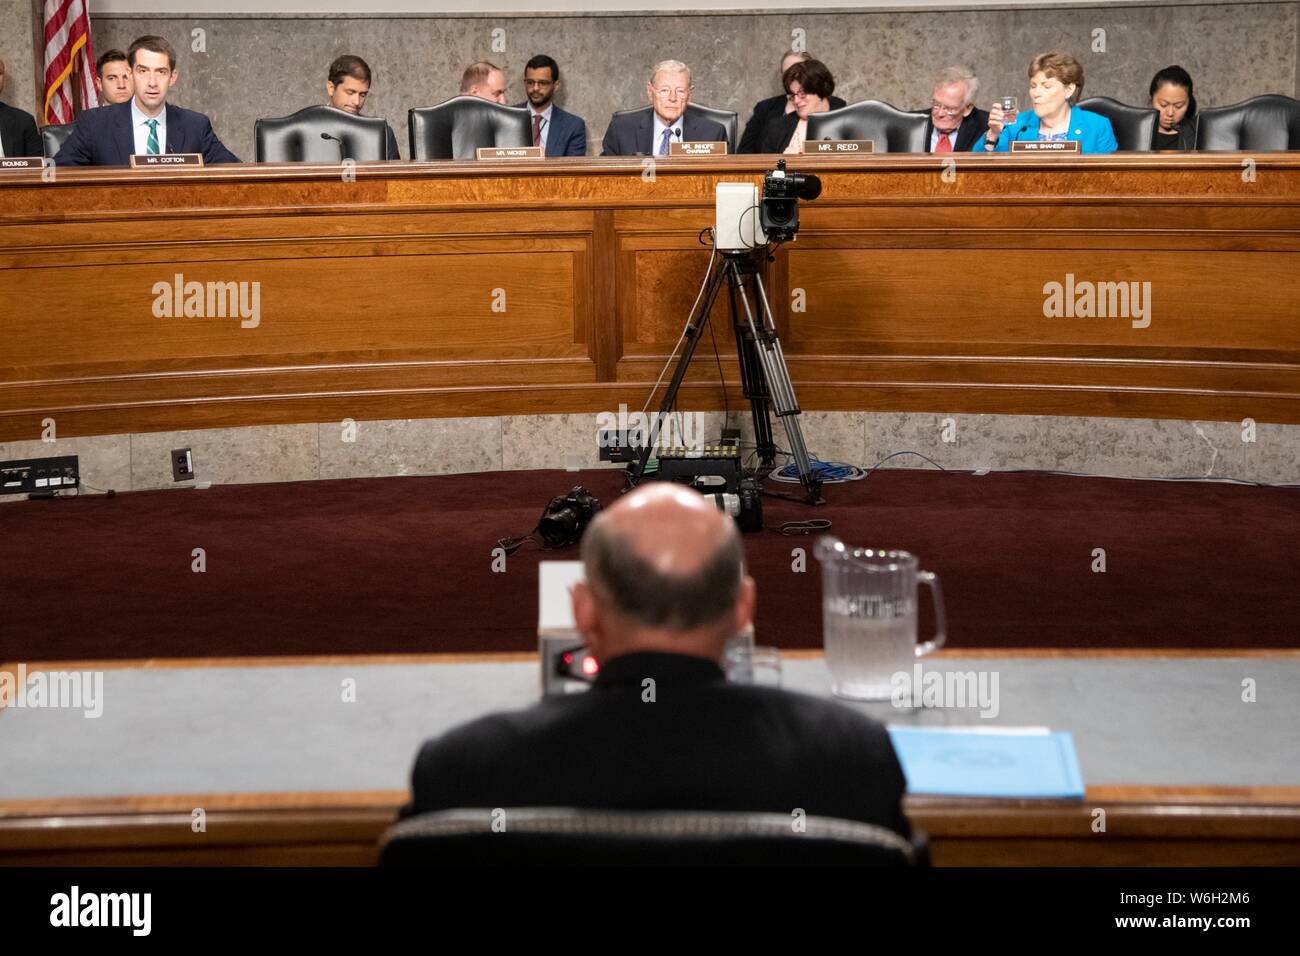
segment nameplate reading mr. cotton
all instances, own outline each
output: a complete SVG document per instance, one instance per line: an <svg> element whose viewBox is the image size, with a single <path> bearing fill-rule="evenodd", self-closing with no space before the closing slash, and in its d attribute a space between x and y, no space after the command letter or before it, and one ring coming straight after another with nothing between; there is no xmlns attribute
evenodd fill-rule
<svg viewBox="0 0 1300 956"><path fill-rule="evenodd" d="M476 156L478 160L489 159L540 159L544 158L543 146L529 146L527 147L481 147L476 149Z"/></svg>
<svg viewBox="0 0 1300 956"><path fill-rule="evenodd" d="M34 169L39 170L43 168L43 161L41 157L5 157L0 159L0 171L13 170L29 170Z"/></svg>
<svg viewBox="0 0 1300 956"><path fill-rule="evenodd" d="M680 142L674 141L669 144L669 156L714 156L727 154L727 143L719 141L699 142Z"/></svg>
<svg viewBox="0 0 1300 956"><path fill-rule="evenodd" d="M829 140L811 141L806 140L803 145L803 153L808 154L857 154L874 152L874 140Z"/></svg>
<svg viewBox="0 0 1300 956"><path fill-rule="evenodd" d="M1011 153L1060 154L1080 154L1080 141L1013 141L1010 145Z"/></svg>
<svg viewBox="0 0 1300 956"><path fill-rule="evenodd" d="M195 167L204 167L203 156L197 153L176 154L135 154L130 156L130 167L135 168L164 168L184 166Z"/></svg>

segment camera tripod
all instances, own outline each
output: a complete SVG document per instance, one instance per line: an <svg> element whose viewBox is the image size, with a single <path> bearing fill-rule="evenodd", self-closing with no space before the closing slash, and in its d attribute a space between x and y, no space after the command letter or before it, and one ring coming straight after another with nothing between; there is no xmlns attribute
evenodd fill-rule
<svg viewBox="0 0 1300 956"><path fill-rule="evenodd" d="M629 480L634 486L641 480L665 419L675 408L677 396L723 283L727 284L731 316L738 355L742 389L751 406L758 454L764 468L775 467L776 453L768 407L770 401L782 421L808 504L823 504L820 477L813 471L798 418L800 412L760 274L763 251L727 251L710 275L698 309L688 317L683 351L654 422L652 434L648 437L634 466L629 471ZM745 287L748 278L753 300L762 309L756 322Z"/></svg>

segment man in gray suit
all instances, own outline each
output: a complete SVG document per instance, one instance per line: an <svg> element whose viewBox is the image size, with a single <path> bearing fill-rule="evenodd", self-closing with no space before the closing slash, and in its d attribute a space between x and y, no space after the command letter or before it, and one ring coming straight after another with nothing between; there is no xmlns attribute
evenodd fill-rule
<svg viewBox="0 0 1300 956"><path fill-rule="evenodd" d="M715 121L685 113L693 91L689 68L678 60L665 60L655 66L647 86L651 109L614 116L607 129L603 142L602 155L668 155L670 142L727 142L727 136L723 127Z"/></svg>

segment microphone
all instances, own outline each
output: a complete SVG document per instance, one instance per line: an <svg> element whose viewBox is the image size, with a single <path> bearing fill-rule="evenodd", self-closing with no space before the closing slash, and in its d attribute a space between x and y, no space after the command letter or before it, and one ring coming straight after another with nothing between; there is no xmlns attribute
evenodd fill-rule
<svg viewBox="0 0 1300 956"><path fill-rule="evenodd" d="M320 135L322 139L332 141L337 144L339 151L339 157L341 163L346 159L345 152L345 145L341 139L326 132L322 132Z"/></svg>

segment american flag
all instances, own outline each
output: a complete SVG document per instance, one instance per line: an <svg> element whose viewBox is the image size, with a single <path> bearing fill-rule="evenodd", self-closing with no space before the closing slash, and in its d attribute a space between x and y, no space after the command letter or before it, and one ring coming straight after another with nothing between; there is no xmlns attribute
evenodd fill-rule
<svg viewBox="0 0 1300 956"><path fill-rule="evenodd" d="M93 79L94 59L90 35L89 0L44 0L44 51L45 73L44 123L67 124L74 120L74 81L80 91L80 107L87 109L98 105Z"/></svg>

